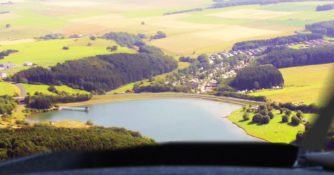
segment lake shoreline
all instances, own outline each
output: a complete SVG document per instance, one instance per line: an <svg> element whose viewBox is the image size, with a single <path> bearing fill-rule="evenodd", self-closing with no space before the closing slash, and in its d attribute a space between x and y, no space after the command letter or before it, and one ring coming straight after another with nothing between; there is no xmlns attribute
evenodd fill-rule
<svg viewBox="0 0 334 175"><path fill-rule="evenodd" d="M113 102L125 101L140 100L151 99L158 98L156 99L167 98L186 98L201 99L205 100L223 102L241 105L255 104L253 105L263 104L262 102L258 102L254 101L246 100L235 98L219 96L207 95L196 94L182 93L142 93L136 94L130 93L132 94L122 94L104 95L100 95L92 96L94 97L90 100L82 102L66 103L62 103L56 104L61 107L67 106L65 107L77 107L88 106L92 105L108 103Z"/></svg>
<svg viewBox="0 0 334 175"><path fill-rule="evenodd" d="M212 96L212 95L187 94L181 93L142 93L140 94L125 94L105 95L95 96L90 100L85 102L73 103L61 104L57 104L61 107L65 106L67 107L90 106L99 104L103 104L116 102L131 101L141 100L154 99L170 99L174 98L185 99L195 99L212 101L235 104L242 106L250 104L261 104L261 103L245 100L232 98ZM263 141L268 142L268 141L250 134L244 129L229 119L227 114L227 116L223 117L219 117L221 121L227 123L225 124L236 126L236 130L241 131L243 135L244 134L259 141Z"/></svg>

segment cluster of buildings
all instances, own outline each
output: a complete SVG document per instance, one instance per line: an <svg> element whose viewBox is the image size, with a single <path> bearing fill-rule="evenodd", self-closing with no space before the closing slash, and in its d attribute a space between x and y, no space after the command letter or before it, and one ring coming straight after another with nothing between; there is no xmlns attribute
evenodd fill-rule
<svg viewBox="0 0 334 175"><path fill-rule="evenodd" d="M19 66L21 66L13 63L7 62L9 63L4 63L0 64L0 79L4 79L8 77L8 74L5 72L8 70L13 69ZM26 62L21 65L24 66L29 67L35 65L31 62Z"/></svg>
<svg viewBox="0 0 334 175"><path fill-rule="evenodd" d="M225 51L210 55L210 59L221 59L233 57L239 55L252 56L250 57L257 56L261 55L265 51L267 47L259 47L255 49L252 49L240 50L225 52Z"/></svg>

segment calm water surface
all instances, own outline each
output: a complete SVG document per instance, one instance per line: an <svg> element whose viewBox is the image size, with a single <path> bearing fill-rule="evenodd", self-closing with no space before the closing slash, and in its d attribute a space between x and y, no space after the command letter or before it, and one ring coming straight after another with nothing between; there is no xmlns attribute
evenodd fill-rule
<svg viewBox="0 0 334 175"><path fill-rule="evenodd" d="M90 120L95 124L107 127L123 127L131 130L138 131L144 135L152 138L159 142L178 141L254 141L255 139L245 134L245 132L230 122L226 117L233 111L242 107L238 105L197 99L182 99L174 98L172 99L155 99L131 101L115 102L90 106L90 110L88 113L75 111L58 111L40 114L33 116L32 120L36 122L45 121L78 120L84 122Z"/></svg>

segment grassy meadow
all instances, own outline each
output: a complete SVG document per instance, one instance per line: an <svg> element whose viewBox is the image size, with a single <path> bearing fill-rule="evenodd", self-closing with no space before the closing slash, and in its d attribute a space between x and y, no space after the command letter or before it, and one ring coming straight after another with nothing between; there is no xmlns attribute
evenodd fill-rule
<svg viewBox="0 0 334 175"><path fill-rule="evenodd" d="M1 82L0 80L0 96L7 95L13 96L15 95L19 95L20 93L20 89L14 85L10 83L6 82Z"/></svg>
<svg viewBox="0 0 334 175"><path fill-rule="evenodd" d="M285 81L285 85L283 89L273 90L261 90L250 94L250 95L261 96L265 96L273 101L282 102L292 102L299 103L303 102L307 104L315 103L321 105L326 98L326 93L328 89L333 89L334 85L333 85L332 81L329 81L329 76L332 75L333 69L334 64L322 64L320 65L302 66L298 67L286 68L280 70L283 75Z"/></svg>
<svg viewBox="0 0 334 175"><path fill-rule="evenodd" d="M75 39L66 39L56 40L38 41L32 40L28 42L18 43L8 43L0 46L0 51L10 49L18 50L18 52L10 55L1 60L0 59L0 63L10 62L21 65L25 62L31 62L40 66L48 67L49 66L53 66L58 63L62 63L68 60L80 59L86 57L98 55L102 54L117 53L131 53L135 51L125 48L118 45L113 41L106 40L102 39L91 40L85 36L85 38ZM111 52L106 49L106 47L115 45L119 46L117 51ZM69 49L64 51L63 46L67 46ZM87 45L90 44L90 46Z"/></svg>
<svg viewBox="0 0 334 175"><path fill-rule="evenodd" d="M234 123L245 130L248 134L265 140L274 143L290 143L295 140L296 136L296 134L300 131L304 131L305 128L304 125L294 126L290 125L290 123L281 123L283 114L279 114L279 112L275 110L274 115L275 117L271 120L269 124L264 125L260 125L252 123L251 120L245 121L243 121L243 116L244 112L242 110L238 110L238 111L233 112L228 118ZM308 120L312 120L315 116L311 114L307 114L303 117ZM251 114L250 118L254 117ZM295 115L295 113L292 114Z"/></svg>
<svg viewBox="0 0 334 175"><path fill-rule="evenodd" d="M48 95L58 95L54 93L49 91L49 89L48 91L49 85L40 85L24 84L20 84L24 89L26 94L28 93L32 95L38 92ZM58 91L62 91L66 92L70 94L78 94L76 93L83 94L89 94L89 92L82 90L74 89L64 85L60 85L62 86L55 86L55 87Z"/></svg>

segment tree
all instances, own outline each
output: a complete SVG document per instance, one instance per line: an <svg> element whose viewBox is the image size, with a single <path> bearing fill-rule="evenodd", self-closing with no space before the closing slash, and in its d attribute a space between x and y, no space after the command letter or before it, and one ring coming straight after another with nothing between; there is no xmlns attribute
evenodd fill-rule
<svg viewBox="0 0 334 175"><path fill-rule="evenodd" d="M260 124L263 116L261 114L257 114L253 117L252 121L253 123L257 123Z"/></svg>
<svg viewBox="0 0 334 175"><path fill-rule="evenodd" d="M301 121L303 118L303 113L300 111L298 111L296 115Z"/></svg>
<svg viewBox="0 0 334 175"><path fill-rule="evenodd" d="M155 35L150 38L153 39L160 39L168 37L167 36L164 32L160 31L158 31Z"/></svg>
<svg viewBox="0 0 334 175"><path fill-rule="evenodd" d="M254 82L254 87L253 85L254 89L260 89L260 87L261 87L259 82L257 81Z"/></svg>
<svg viewBox="0 0 334 175"><path fill-rule="evenodd" d="M98 39L94 36L90 36L90 40L95 40Z"/></svg>
<svg viewBox="0 0 334 175"><path fill-rule="evenodd" d="M289 116L285 115L282 117L282 123L287 123L289 120Z"/></svg>
<svg viewBox="0 0 334 175"><path fill-rule="evenodd" d="M261 124L267 124L271 121L270 120L269 116L263 116L261 119Z"/></svg>
<svg viewBox="0 0 334 175"><path fill-rule="evenodd" d="M244 121L248 121L250 118L249 119L249 115L250 114L246 113L243 115L243 119Z"/></svg>
<svg viewBox="0 0 334 175"><path fill-rule="evenodd" d="M294 126L298 126L301 122L301 121L297 116L293 116L291 119L291 124Z"/></svg>
<svg viewBox="0 0 334 175"><path fill-rule="evenodd" d="M48 91L55 93L57 92L57 90L54 85L52 85L48 87Z"/></svg>

